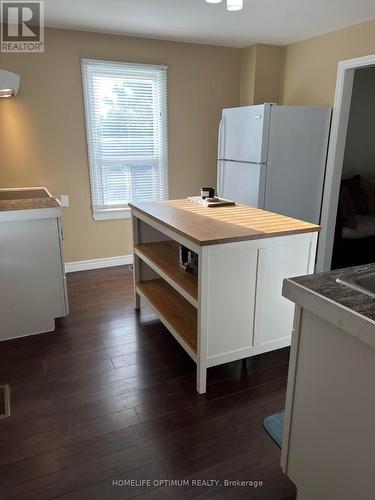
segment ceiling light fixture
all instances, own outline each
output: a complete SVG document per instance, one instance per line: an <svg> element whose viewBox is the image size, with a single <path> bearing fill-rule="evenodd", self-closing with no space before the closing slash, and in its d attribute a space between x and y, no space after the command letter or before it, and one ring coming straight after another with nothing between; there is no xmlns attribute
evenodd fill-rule
<svg viewBox="0 0 375 500"><path fill-rule="evenodd" d="M238 11L243 9L243 0L227 0L227 10L230 11ZM205 0L207 3L212 4L217 4L221 3L222 0Z"/></svg>
<svg viewBox="0 0 375 500"><path fill-rule="evenodd" d="M227 10L230 11L238 11L243 9L243 0L227 0Z"/></svg>

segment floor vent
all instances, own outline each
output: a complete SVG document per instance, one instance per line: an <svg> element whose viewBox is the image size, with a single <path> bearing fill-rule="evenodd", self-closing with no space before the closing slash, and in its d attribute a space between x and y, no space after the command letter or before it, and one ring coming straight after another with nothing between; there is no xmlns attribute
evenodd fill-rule
<svg viewBox="0 0 375 500"><path fill-rule="evenodd" d="M0 386L0 418L10 417L10 389L8 385L3 385L5 386Z"/></svg>

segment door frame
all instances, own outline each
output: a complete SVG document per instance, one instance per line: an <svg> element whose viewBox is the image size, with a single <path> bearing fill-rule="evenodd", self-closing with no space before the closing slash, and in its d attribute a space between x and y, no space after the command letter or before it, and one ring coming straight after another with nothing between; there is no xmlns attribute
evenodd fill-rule
<svg viewBox="0 0 375 500"><path fill-rule="evenodd" d="M355 70L372 66L375 66L375 54L341 61L338 64L335 95L332 118L332 122L327 161L326 177L323 197L321 223L322 228L319 239L316 268L316 272L330 271L331 267L337 211L341 180L347 133Z"/></svg>

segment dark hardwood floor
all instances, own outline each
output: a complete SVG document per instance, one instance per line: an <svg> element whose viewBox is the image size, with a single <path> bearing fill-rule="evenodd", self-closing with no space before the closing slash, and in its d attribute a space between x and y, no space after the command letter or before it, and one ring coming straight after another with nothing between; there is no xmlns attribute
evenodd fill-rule
<svg viewBox="0 0 375 500"><path fill-rule="evenodd" d="M280 472L280 451L262 428L262 418L284 407L288 359L288 349L209 369L207 395L197 395L195 388L195 365L147 307L140 313L133 310L132 273L126 266L67 275L71 313L69 317L57 321L56 332L0 343L0 385L9 384L11 388L11 416L0 420L0 499L127 499L135 497L142 499L187 499L192 498L281 500L295 497L294 485ZM264 482L259 488L240 487L233 483L225 484L224 480L249 480ZM162 480L191 480L183 487L165 485ZM130 480L134 481L132 486L121 486ZM199 486L201 479L208 482Z"/></svg>

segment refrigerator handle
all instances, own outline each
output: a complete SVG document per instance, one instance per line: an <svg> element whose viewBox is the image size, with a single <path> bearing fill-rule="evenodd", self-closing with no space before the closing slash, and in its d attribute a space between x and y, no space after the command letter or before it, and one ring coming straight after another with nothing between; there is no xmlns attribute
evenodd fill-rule
<svg viewBox="0 0 375 500"><path fill-rule="evenodd" d="M226 123L225 116L223 116L220 122L219 128L218 141L218 158L220 159L224 159L225 157L225 149L226 129Z"/></svg>
<svg viewBox="0 0 375 500"><path fill-rule="evenodd" d="M218 160L217 169L217 195L220 197L224 196L223 195L222 191L223 183L224 170L223 165L224 162L222 160Z"/></svg>

